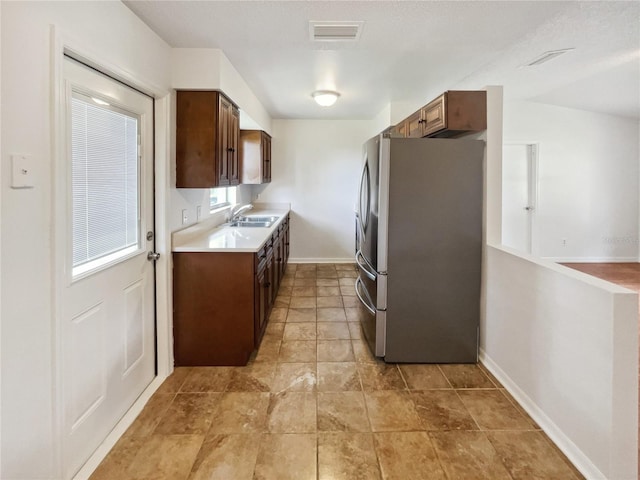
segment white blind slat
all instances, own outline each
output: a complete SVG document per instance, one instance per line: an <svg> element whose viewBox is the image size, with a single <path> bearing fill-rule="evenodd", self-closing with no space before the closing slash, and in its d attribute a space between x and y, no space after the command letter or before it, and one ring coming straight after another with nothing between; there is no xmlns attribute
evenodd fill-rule
<svg viewBox="0 0 640 480"><path fill-rule="evenodd" d="M86 100L79 95L72 97L72 174L73 232L73 266L75 267L138 244L139 238L139 207L138 118L93 103L90 99Z"/></svg>

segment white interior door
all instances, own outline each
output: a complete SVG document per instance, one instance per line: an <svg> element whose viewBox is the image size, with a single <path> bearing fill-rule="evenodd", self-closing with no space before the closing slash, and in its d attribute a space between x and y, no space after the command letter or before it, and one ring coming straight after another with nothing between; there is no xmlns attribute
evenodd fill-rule
<svg viewBox="0 0 640 480"><path fill-rule="evenodd" d="M532 253L533 222L536 204L536 145L531 144L503 145L502 180L502 244L509 247L528 253Z"/></svg>
<svg viewBox="0 0 640 480"><path fill-rule="evenodd" d="M66 136L68 144L65 180L58 190L67 197L64 270L58 273L63 286L61 302L61 382L63 410L63 467L65 478L71 478L89 457L155 376L154 297L154 267L147 254L153 247L153 99L70 59L65 58L64 73L67 111Z"/></svg>

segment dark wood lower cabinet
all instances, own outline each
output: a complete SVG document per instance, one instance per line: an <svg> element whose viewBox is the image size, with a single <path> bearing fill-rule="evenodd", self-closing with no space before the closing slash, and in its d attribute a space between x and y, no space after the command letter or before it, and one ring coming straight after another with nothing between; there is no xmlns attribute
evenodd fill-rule
<svg viewBox="0 0 640 480"><path fill-rule="evenodd" d="M265 330L266 329L268 310L269 305L267 300L269 293L268 269L267 269L266 261L261 264L258 270L255 281L255 294L254 307L255 311L254 320L254 347L258 348Z"/></svg>
<svg viewBox="0 0 640 480"><path fill-rule="evenodd" d="M246 365L252 353L259 345L267 325L269 314L278 290L288 257L289 226L287 217L258 253L231 252L173 252L174 350L175 366Z"/></svg>
<svg viewBox="0 0 640 480"><path fill-rule="evenodd" d="M174 354L176 366L216 365L245 365L254 348L254 295L255 253L246 253L173 252L174 268L173 288L174 306Z"/></svg>

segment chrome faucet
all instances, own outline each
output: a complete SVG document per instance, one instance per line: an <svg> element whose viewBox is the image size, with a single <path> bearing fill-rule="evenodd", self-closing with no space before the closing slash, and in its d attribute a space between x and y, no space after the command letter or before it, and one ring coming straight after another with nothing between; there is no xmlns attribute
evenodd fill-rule
<svg viewBox="0 0 640 480"><path fill-rule="evenodd" d="M239 204L232 206L229 212L229 223L239 220L239 219L243 213L253 208L253 204L248 204L242 205Z"/></svg>

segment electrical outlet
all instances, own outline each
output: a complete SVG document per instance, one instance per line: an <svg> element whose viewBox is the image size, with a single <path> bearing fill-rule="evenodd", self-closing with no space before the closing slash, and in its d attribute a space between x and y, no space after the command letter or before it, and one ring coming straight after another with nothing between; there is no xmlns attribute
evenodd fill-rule
<svg viewBox="0 0 640 480"><path fill-rule="evenodd" d="M196 208L196 219L198 222L201 218L201 207L199 204Z"/></svg>
<svg viewBox="0 0 640 480"><path fill-rule="evenodd" d="M182 223L183 225L187 223L188 221L188 213L187 209L183 209L182 212Z"/></svg>
<svg viewBox="0 0 640 480"><path fill-rule="evenodd" d="M561 241L561 245L564 247L568 246L567 245L567 240L566 238L562 238Z"/></svg>

